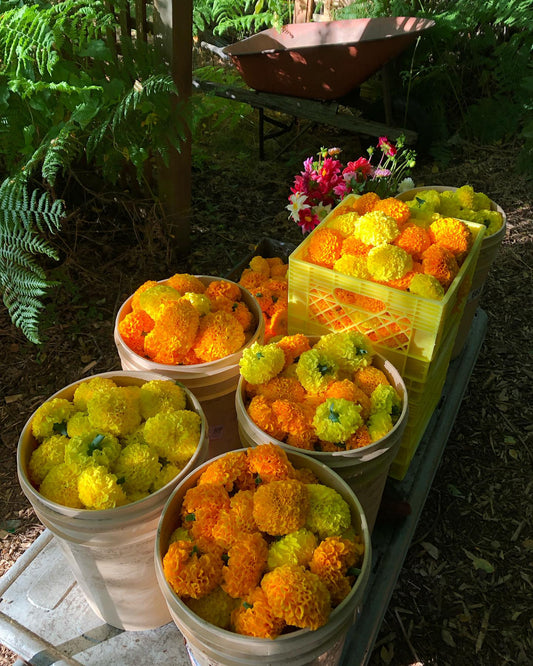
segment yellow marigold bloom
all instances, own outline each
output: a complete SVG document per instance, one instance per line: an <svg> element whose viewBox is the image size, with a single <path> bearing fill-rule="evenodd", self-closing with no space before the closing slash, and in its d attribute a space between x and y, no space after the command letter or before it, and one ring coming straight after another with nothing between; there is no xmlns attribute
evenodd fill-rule
<svg viewBox="0 0 533 666"><path fill-rule="evenodd" d="M219 556L211 552L200 553L198 548L194 543L187 541L175 541L169 544L168 550L163 559L164 576L178 596L199 599L214 591L222 580L222 574L223 562Z"/></svg>
<svg viewBox="0 0 533 666"><path fill-rule="evenodd" d="M179 291L165 284L157 284L142 292L139 296L139 307L148 314L152 320L156 320L158 317L162 306L169 303L178 301L182 295Z"/></svg>
<svg viewBox="0 0 533 666"><path fill-rule="evenodd" d="M371 364L375 353L371 342L367 336L354 330L350 330L342 332L323 335L314 346L314 349L320 351L333 359L340 369L350 372L354 372L361 368Z"/></svg>
<svg viewBox="0 0 533 666"><path fill-rule="evenodd" d="M309 261L316 264L331 268L336 261L340 258L342 249L343 235L338 231L334 229L324 228L316 230L312 235L309 242L308 250Z"/></svg>
<svg viewBox="0 0 533 666"><path fill-rule="evenodd" d="M71 438L65 443L64 452L64 462L69 463L75 463L82 467L89 465L96 465L108 467L116 461L121 451L121 445L117 437L108 433L104 435L93 430L91 433Z"/></svg>
<svg viewBox="0 0 533 666"><path fill-rule="evenodd" d="M229 630L230 628L232 613L236 607L238 602L227 594L221 587L217 587L210 593L198 599L187 598L184 601L189 608L200 617L207 622L223 629Z"/></svg>
<svg viewBox="0 0 533 666"><path fill-rule="evenodd" d="M332 488L319 484L308 484L307 487L309 495L309 509L305 526L317 535L322 540L330 536L338 536L342 534L344 530L348 529L352 522L350 510L349 506L340 494Z"/></svg>
<svg viewBox="0 0 533 666"><path fill-rule="evenodd" d="M393 422L396 421L401 413L402 407L402 400L395 388L391 385L379 385L374 390L370 398L371 404L371 413L374 413L384 411L391 415Z"/></svg>
<svg viewBox="0 0 533 666"><path fill-rule="evenodd" d="M254 588L258 586L262 575L266 568L268 552L268 545L259 531L254 533L241 533L233 545L227 551L228 559L223 569L223 581L221 586L231 597L236 598L244 597L252 592Z"/></svg>
<svg viewBox="0 0 533 666"><path fill-rule="evenodd" d="M393 427L393 423L390 414L385 411L379 411L372 414L366 424L368 428L372 441L373 442L385 437Z"/></svg>
<svg viewBox="0 0 533 666"><path fill-rule="evenodd" d="M454 199L457 201L462 208L473 208L474 204L474 196L475 196L473 187L470 185L463 185L456 190L453 194Z"/></svg>
<svg viewBox="0 0 533 666"><path fill-rule="evenodd" d="M423 253L430 245L432 241L427 230L422 227L415 224L407 224L401 231L399 235L394 241L394 245L398 246L411 255L416 260L421 260Z"/></svg>
<svg viewBox="0 0 533 666"><path fill-rule="evenodd" d="M373 210L376 211L380 211L393 218L400 225L407 223L410 218L410 209L406 203L398 199L391 197L379 201L375 203Z"/></svg>
<svg viewBox="0 0 533 666"><path fill-rule="evenodd" d="M303 353L298 360L296 371L298 378L305 390L311 393L319 393L325 390L329 383L337 379L339 368L337 361L328 353L323 352L320 348L318 350L315 344L315 348Z"/></svg>
<svg viewBox="0 0 533 666"><path fill-rule="evenodd" d="M450 286L459 271L459 267L453 254L445 248L437 244L433 244L423 253L422 264L424 272L429 275L433 275L441 284L445 290Z"/></svg>
<svg viewBox="0 0 533 666"><path fill-rule="evenodd" d="M305 396L305 390L296 378L290 377L277 376L264 383L255 386L257 394L262 395L269 401L280 400L280 399L291 400L295 402L299 402L303 400Z"/></svg>
<svg viewBox="0 0 533 666"><path fill-rule="evenodd" d="M473 235L466 223L458 219L447 217L438 219L430 225L429 232L432 241L447 249L460 261L465 258L473 243Z"/></svg>
<svg viewBox="0 0 533 666"><path fill-rule="evenodd" d="M272 570L279 566L286 564L301 565L307 567L313 556L314 551L317 545L317 538L311 531L305 528L301 528L282 537L269 545L267 565L268 569Z"/></svg>
<svg viewBox="0 0 533 666"><path fill-rule="evenodd" d="M165 281L166 285L176 290L181 294L192 293L202 294L205 292L206 288L202 281L196 276L186 273L176 273Z"/></svg>
<svg viewBox="0 0 533 666"><path fill-rule="evenodd" d="M247 407L247 412L251 420L262 430L277 440L283 440L286 434L279 422L273 410L271 401L260 395L256 395L252 399Z"/></svg>
<svg viewBox="0 0 533 666"><path fill-rule="evenodd" d="M191 530L195 538L201 535L208 539L211 539L212 531L217 522L221 511L230 511L230 498L228 493L223 486L216 484L203 484L191 488L186 492L181 509L182 526Z"/></svg>
<svg viewBox="0 0 533 666"><path fill-rule="evenodd" d="M368 429L366 425L362 425L361 427L356 430L354 434L350 436L346 442L346 450L351 450L361 448L367 446L372 443L372 439ZM370 415L366 417L366 421L368 419Z"/></svg>
<svg viewBox="0 0 533 666"><path fill-rule="evenodd" d="M155 415L160 412L167 412L181 410L186 407L186 393L182 386L173 381L163 380L152 380L144 383L140 388L140 403L141 415L145 420Z"/></svg>
<svg viewBox="0 0 533 666"><path fill-rule="evenodd" d="M69 419L66 425L67 433L68 437L72 438L73 437L87 435L92 433L97 434L94 429L89 420L87 412L83 412L75 412Z"/></svg>
<svg viewBox="0 0 533 666"><path fill-rule="evenodd" d="M181 358L191 349L199 329L200 317L197 311L189 301L184 298L164 303L160 306L154 327L145 337L144 349L147 356L155 362L172 365L181 362ZM201 319L204 321L208 314Z"/></svg>
<svg viewBox="0 0 533 666"><path fill-rule="evenodd" d="M240 373L244 379L252 384L262 384L268 381L274 377L283 369L285 362L285 356L283 351L276 343L270 343L266 345L262 345L255 341L251 346L244 349L239 363L240 369Z"/></svg>
<svg viewBox="0 0 533 666"><path fill-rule="evenodd" d="M268 278L271 273L271 268L270 264L267 259L259 255L252 258L249 263L249 267L251 270L261 274Z"/></svg>
<svg viewBox="0 0 533 666"><path fill-rule="evenodd" d="M332 442L345 442L363 423L360 413L361 407L357 404L341 398L337 399L329 397L326 401L317 407L313 420L313 424L317 435L320 439Z"/></svg>
<svg viewBox="0 0 533 666"><path fill-rule="evenodd" d="M398 224L394 219L383 212L379 211L373 211L361 216L353 234L365 244L375 246L387 243L391 243L399 234Z"/></svg>
<svg viewBox="0 0 533 666"><path fill-rule="evenodd" d="M117 483L117 476L109 472L106 467L100 466L90 466L83 469L79 475L77 484L79 497L85 508L95 510L102 510L111 509L126 503L126 499L123 488Z"/></svg>
<svg viewBox="0 0 533 666"><path fill-rule="evenodd" d="M243 328L237 318L223 311L217 311L208 314L201 319L197 337L195 343L195 353L204 363L223 358L238 351L245 344L245 336Z"/></svg>
<svg viewBox="0 0 533 666"><path fill-rule="evenodd" d="M361 279L370 279L370 274L367 265L367 255L363 255L345 254L338 259L333 265L333 269L338 272L351 277L355 277Z"/></svg>
<svg viewBox="0 0 533 666"><path fill-rule="evenodd" d="M375 366L369 365L357 370L354 374L354 379L357 384L364 392L369 397L370 397L375 388L381 384L389 385L390 383L385 373Z"/></svg>
<svg viewBox="0 0 533 666"><path fill-rule="evenodd" d="M279 636L285 627L285 621L275 616L271 609L266 596L262 588L257 587L243 600L238 605L233 612L231 620L235 632L244 635L260 638L267 638L274 639Z"/></svg>
<svg viewBox="0 0 533 666"><path fill-rule="evenodd" d="M41 444L32 452L28 465L28 471L30 480L35 486L39 486L49 471L55 466L65 462L65 446L70 440L62 434L55 434L43 440Z"/></svg>
<svg viewBox="0 0 533 666"><path fill-rule="evenodd" d="M249 291L252 292L259 287L266 281L267 277L266 275L257 272L250 269L244 269L239 281L240 285L245 288Z"/></svg>
<svg viewBox="0 0 533 666"><path fill-rule="evenodd" d="M128 445L123 448L112 468L118 479L123 479L123 488L126 493L141 492L147 492L152 484L155 480L161 468L159 461L158 456L152 448L146 445L134 443Z"/></svg>
<svg viewBox="0 0 533 666"><path fill-rule="evenodd" d="M83 412L87 412L87 406L88 402L93 395L98 392L105 392L112 388L116 387L117 385L112 379L107 377L96 376L88 380L81 382L75 389L73 397L73 402L76 409Z"/></svg>
<svg viewBox="0 0 533 666"><path fill-rule="evenodd" d="M324 625L328 621L331 610L331 598L326 586L318 576L298 565L283 565L266 574L262 579L261 586L275 615L283 619L288 625L315 630Z"/></svg>
<svg viewBox="0 0 533 666"><path fill-rule="evenodd" d="M357 386L355 382L347 379L343 380L338 382L334 382L328 386L325 392L325 398L342 398L355 403L361 407L360 414L364 422L370 414L370 398Z"/></svg>
<svg viewBox="0 0 533 666"><path fill-rule="evenodd" d="M399 279L412 269L413 259L406 251L399 247L394 245L381 245L371 249L367 258L367 267L369 272L373 279L384 282L391 280Z"/></svg>
<svg viewBox="0 0 533 666"><path fill-rule="evenodd" d="M42 404L36 411L31 422L32 433L37 440L43 440L61 432L61 428L66 429L66 424L75 411L75 407L69 400L62 398L54 398Z"/></svg>
<svg viewBox="0 0 533 666"><path fill-rule="evenodd" d="M292 335L287 335L276 342L277 346L282 349L285 356L285 360L284 367L286 368L293 363L306 351L308 351L311 347L308 337L302 333L297 333Z"/></svg>
<svg viewBox="0 0 533 666"><path fill-rule="evenodd" d="M136 387L113 387L106 391L95 392L88 401L87 408L89 420L95 429L102 433L109 433L119 437L132 433L141 423L141 416L139 400L140 389Z"/></svg>
<svg viewBox="0 0 533 666"><path fill-rule="evenodd" d="M220 295L230 299L230 301L240 301L242 298L242 293L240 287L235 283L222 279L220 280L214 280L210 282L205 291L205 293L210 299L215 298Z"/></svg>
<svg viewBox="0 0 533 666"><path fill-rule="evenodd" d="M444 288L437 278L432 275L428 275L424 273L417 273L411 280L409 287L410 292L416 295L437 300L441 300L445 294Z"/></svg>
<svg viewBox="0 0 533 666"><path fill-rule="evenodd" d="M373 210L375 205L380 201L379 195L374 192L368 192L356 199L352 207L354 211L360 215L364 215L369 212Z"/></svg>
<svg viewBox="0 0 533 666"><path fill-rule="evenodd" d="M131 350L140 355L144 355L144 342L145 336L154 328L154 320L143 310L137 310L129 313L118 323L118 331L123 341Z"/></svg>
<svg viewBox="0 0 533 666"><path fill-rule="evenodd" d="M337 230L341 232L343 236L348 236L352 234L356 223L359 217L358 213L354 211L350 211L336 215L327 222L328 228Z"/></svg>
<svg viewBox="0 0 533 666"><path fill-rule="evenodd" d="M276 480L282 480L296 478L296 472L285 451L280 447L270 443L265 443L255 447L247 448L248 464L251 472L259 477L259 483L269 483Z"/></svg>
<svg viewBox="0 0 533 666"><path fill-rule="evenodd" d="M255 489L255 481L252 489L244 489L239 491L231 497L230 503L231 507L231 514L233 515L237 529L241 532L250 532L250 533L258 531L257 526L253 517L253 497Z"/></svg>
<svg viewBox="0 0 533 666"><path fill-rule="evenodd" d="M133 432L121 438L121 442L122 446L133 443L147 444L147 443L144 437L144 428L145 424L143 421Z"/></svg>
<svg viewBox="0 0 533 666"><path fill-rule="evenodd" d="M131 303L132 310L136 311L141 309L140 302L139 304L140 295L145 291L152 287L156 286L158 283L153 280L148 280L139 287L135 291L132 296Z"/></svg>
<svg viewBox="0 0 533 666"><path fill-rule="evenodd" d="M158 456L179 466L185 465L195 453L200 439L202 420L200 415L190 410L178 410L173 412L159 413L147 420L144 429L144 437L147 443L154 449Z"/></svg>
<svg viewBox="0 0 533 666"><path fill-rule="evenodd" d="M476 211L485 210L490 210L492 203L489 197L485 194L481 192L474 192L472 208Z"/></svg>
<svg viewBox="0 0 533 666"><path fill-rule="evenodd" d="M40 494L49 500L68 507L75 508L84 508L78 493L78 477L80 473L80 468L75 464L62 463L52 467L48 472L40 485L39 490Z"/></svg>
<svg viewBox="0 0 533 666"><path fill-rule="evenodd" d="M309 507L307 486L296 479L286 479L288 480L273 481L259 485L254 495L254 503L253 514L255 522L261 531L273 536L284 535L302 528L305 524Z"/></svg>
<svg viewBox="0 0 533 666"><path fill-rule="evenodd" d="M188 300L193 306L201 317L211 311L211 301L205 294L193 292L186 292L182 297L182 299Z"/></svg>
<svg viewBox="0 0 533 666"><path fill-rule="evenodd" d="M151 493L158 491L169 483L182 471L182 467L176 465L172 463L168 463L163 465L160 470L157 474L149 489Z"/></svg>
<svg viewBox="0 0 533 666"><path fill-rule="evenodd" d="M231 451L209 463L198 480L198 485L209 483L222 485L230 493L236 489L248 488L253 487L253 477L248 467L248 459L246 451Z"/></svg>
<svg viewBox="0 0 533 666"><path fill-rule="evenodd" d="M342 256L346 255L363 256L367 255L372 246L364 243L357 237L353 235L351 235L344 239L342 246Z"/></svg>

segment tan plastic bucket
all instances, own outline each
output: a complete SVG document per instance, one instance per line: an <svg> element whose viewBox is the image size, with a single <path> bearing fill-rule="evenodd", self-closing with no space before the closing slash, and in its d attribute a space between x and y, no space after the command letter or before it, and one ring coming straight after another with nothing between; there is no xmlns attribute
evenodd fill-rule
<svg viewBox="0 0 533 666"><path fill-rule="evenodd" d="M28 474L28 462L36 444L31 431L32 414L20 436L17 453L18 478L23 491L33 507L38 518L55 536L91 609L104 621L117 628L134 631L153 629L171 621L166 604L158 586L153 563L153 552L158 524L163 506L178 483L207 458L207 423L199 402L191 392L187 390L187 408L198 412L202 417L200 441L196 451L181 473L165 486L146 498L118 508L98 511L72 509L46 499L32 486ZM116 371L96 375L113 379L119 386L138 385L163 377L148 373L132 373ZM79 381L62 389L49 398L71 399Z"/></svg>
<svg viewBox="0 0 533 666"><path fill-rule="evenodd" d="M179 382L193 392L200 402L208 422L209 458L240 447L234 403L239 376L239 361L242 355L242 350L255 342L262 343L264 338L264 321L259 304L248 291L240 286L243 300L253 314L256 324L255 330L242 349L224 358L205 363L193 365L168 365L154 362L137 354L126 345L118 332L118 325L131 310L131 296L123 303L117 315L114 330L114 340L120 359L122 369L126 371L145 371L159 374ZM206 285L215 280L231 281L224 278L205 276L196 276Z"/></svg>
<svg viewBox="0 0 533 666"><path fill-rule="evenodd" d="M175 489L164 508L157 535L155 553L156 574L174 622L186 640L192 663L199 666L255 666L259 664L273 666L319 666L339 663L347 632L360 614L370 573L372 559L370 534L363 508L351 488L334 472L324 464L300 453L289 452L288 456L294 467L309 467L321 482L339 492L350 507L354 528L363 536L365 551L361 572L349 595L332 612L327 624L315 631L301 629L272 640L245 636L221 629L205 621L191 611L175 593L165 579L162 563L163 558L168 548L169 538L176 525L183 498L187 490L194 485L207 464L189 474Z"/></svg>
<svg viewBox="0 0 533 666"><path fill-rule="evenodd" d="M491 200L491 209L499 212L503 218L502 227L494 234L483 238L478 259L472 279L470 289L459 326L451 359L455 359L461 353L469 333L475 313L478 307L485 283L491 267L495 260L499 249L506 234L506 215L503 209L495 202ZM444 186L424 186L408 190L395 197L406 202L413 199L416 193L426 190L434 190L438 192L449 191L456 191L458 187Z"/></svg>
<svg viewBox="0 0 533 666"><path fill-rule="evenodd" d="M340 475L348 484L355 493L362 506L371 533L373 529L390 467L399 449L408 418L408 399L404 381L395 367L383 357L376 354L373 361L373 365L383 371L402 399L402 412L397 422L387 436L363 448L346 451L332 452L319 452L302 450L275 439L259 428L248 415L244 401L244 381L240 379L236 394L236 408L240 437L244 446L255 446L267 442L277 444L289 452L299 452L326 465Z"/></svg>

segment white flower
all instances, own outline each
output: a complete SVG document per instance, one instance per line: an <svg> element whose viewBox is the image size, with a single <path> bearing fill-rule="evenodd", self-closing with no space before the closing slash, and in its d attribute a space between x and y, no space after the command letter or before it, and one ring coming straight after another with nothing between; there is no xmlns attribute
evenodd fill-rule
<svg viewBox="0 0 533 666"><path fill-rule="evenodd" d="M414 181L410 178L405 178L399 183L398 188L398 193L401 193L414 188L415 186Z"/></svg>
<svg viewBox="0 0 533 666"><path fill-rule="evenodd" d="M317 216L320 221L324 220L326 216L330 213L332 207L331 204L325 205L320 203L312 208L312 212Z"/></svg>
<svg viewBox="0 0 533 666"><path fill-rule="evenodd" d="M297 223L299 219L299 213L301 210L310 208L310 205L306 203L307 196L302 193L294 193L289 196L289 205L286 206L286 209L290 211L289 219L290 217Z"/></svg>

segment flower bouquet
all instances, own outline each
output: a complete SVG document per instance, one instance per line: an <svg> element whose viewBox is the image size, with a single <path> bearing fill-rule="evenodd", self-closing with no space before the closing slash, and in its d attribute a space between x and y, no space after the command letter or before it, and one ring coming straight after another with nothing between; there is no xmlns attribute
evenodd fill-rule
<svg viewBox="0 0 533 666"><path fill-rule="evenodd" d="M393 196L400 192L414 187L414 183L408 176L416 161L416 155L414 151L406 149L404 137L400 137L395 144L384 137L380 137L376 148L371 147L367 150L369 158L363 157L343 164L338 157L341 152L341 148L322 148L318 153L318 160L310 157L303 162L304 170L296 176L292 187L287 208L290 212L289 218L294 220L301 228L303 234L311 232L348 194L362 194L373 191L383 198Z"/></svg>

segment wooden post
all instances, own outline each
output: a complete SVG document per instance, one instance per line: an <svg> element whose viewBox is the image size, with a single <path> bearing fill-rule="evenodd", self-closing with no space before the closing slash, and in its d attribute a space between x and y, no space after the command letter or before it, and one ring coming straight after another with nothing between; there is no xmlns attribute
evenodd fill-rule
<svg viewBox="0 0 533 666"><path fill-rule="evenodd" d="M170 151L168 167L161 162L158 166L158 182L159 194L164 212L164 230L168 237L168 252L167 261L171 264L173 256L186 254L190 248L191 180L191 137L188 135L179 152L173 149ZM186 101L190 98L192 90L192 0L154 0L154 33L164 56L170 64L173 79L177 87L180 101Z"/></svg>
<svg viewBox="0 0 533 666"><path fill-rule="evenodd" d="M315 0L295 0L294 5L294 23L311 22L313 14L315 7Z"/></svg>

